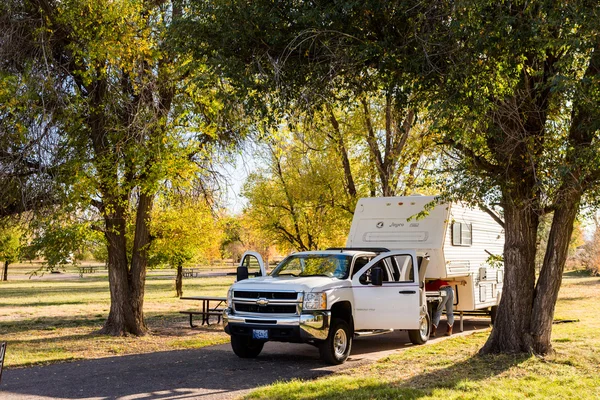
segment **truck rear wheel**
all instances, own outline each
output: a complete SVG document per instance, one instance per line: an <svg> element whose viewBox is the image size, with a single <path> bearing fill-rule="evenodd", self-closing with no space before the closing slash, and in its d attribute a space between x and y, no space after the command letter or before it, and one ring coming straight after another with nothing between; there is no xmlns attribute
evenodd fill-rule
<svg viewBox="0 0 600 400"><path fill-rule="evenodd" d="M426 314L420 317L420 328L418 329L408 331L410 339L413 344L420 345L425 343L428 341L430 333L430 318L428 314Z"/></svg>
<svg viewBox="0 0 600 400"><path fill-rule="evenodd" d="M338 318L334 318L331 323L329 333L327 339L319 344L319 350L322 361L335 365L344 363L350 354L352 343L352 335L351 330L347 322Z"/></svg>
<svg viewBox="0 0 600 400"><path fill-rule="evenodd" d="M261 352L265 343L261 341L254 340L247 336L237 335L233 334L231 337L231 345L234 352L238 357L243 358L254 358L258 356Z"/></svg>

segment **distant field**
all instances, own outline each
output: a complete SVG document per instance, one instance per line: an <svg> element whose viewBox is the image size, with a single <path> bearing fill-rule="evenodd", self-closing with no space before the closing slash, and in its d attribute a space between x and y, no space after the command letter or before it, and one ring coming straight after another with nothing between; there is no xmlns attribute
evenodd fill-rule
<svg viewBox="0 0 600 400"><path fill-rule="evenodd" d="M28 262L13 264L9 265L9 280L16 279L26 279L34 273L36 273L32 276L40 276L44 275L47 279L49 273L42 262L38 261ZM210 263L186 266L186 268L193 268L203 272L235 272L237 264L229 260L221 260ZM175 276L175 269L169 268L149 268L149 275L154 276ZM57 268L58 273L55 275L68 274L78 275L79 273L77 266L69 264ZM105 263L96 261L83 261L78 265L89 266L97 266L100 273L107 274Z"/></svg>
<svg viewBox="0 0 600 400"><path fill-rule="evenodd" d="M542 359L531 356L477 356L477 351L485 343L490 331L469 336L453 338L436 344L414 347L370 365L364 366L310 382L297 381L277 383L254 391L246 398L257 399L432 399L591 399L600 399L600 278L583 277L575 273L568 273L564 278L556 313L556 319L578 319L580 322L555 324L553 331L553 343L557 354Z"/></svg>
<svg viewBox="0 0 600 400"><path fill-rule="evenodd" d="M145 315L151 333L144 337L113 337L98 335L94 332L100 329L108 314L110 297L106 271L85 275L81 279L75 269L67 268L66 272L59 274L48 274L30 279L12 280L0 283L0 341L8 341L5 368L69 360L175 349L194 348L228 341L228 336L223 332L221 324L205 328L190 329L185 315L179 314L180 310L198 308L199 304L179 300L175 295L172 269L151 271L147 280L145 302ZM225 296L228 288L233 283L235 276L184 279L184 295L212 295ZM12 270L13 276L28 272L26 265Z"/></svg>

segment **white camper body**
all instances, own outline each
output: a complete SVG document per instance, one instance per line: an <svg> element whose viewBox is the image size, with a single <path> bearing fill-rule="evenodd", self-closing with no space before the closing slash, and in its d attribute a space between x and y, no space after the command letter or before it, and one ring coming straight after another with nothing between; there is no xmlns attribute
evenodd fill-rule
<svg viewBox="0 0 600 400"><path fill-rule="evenodd" d="M430 260L425 275L425 280L444 279L466 280L467 285L454 287L456 293L455 306L456 311L469 311L489 308L497 305L501 296L504 270L502 266L489 264L490 255L499 255L503 254L504 238L504 230L491 216L482 210L470 208L458 203L437 203L435 196L404 196L406 197L363 198L358 201L346 247L357 248L379 247L391 250L415 250L418 256L429 256Z"/></svg>

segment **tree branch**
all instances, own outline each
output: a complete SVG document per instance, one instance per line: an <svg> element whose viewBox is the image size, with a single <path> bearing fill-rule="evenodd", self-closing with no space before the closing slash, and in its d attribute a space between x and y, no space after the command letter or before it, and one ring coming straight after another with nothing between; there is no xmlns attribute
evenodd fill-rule
<svg viewBox="0 0 600 400"><path fill-rule="evenodd" d="M479 207L485 212L491 216L494 220L496 222L503 228L505 228L505 222L499 217L495 211L491 209L484 205L480 204Z"/></svg>

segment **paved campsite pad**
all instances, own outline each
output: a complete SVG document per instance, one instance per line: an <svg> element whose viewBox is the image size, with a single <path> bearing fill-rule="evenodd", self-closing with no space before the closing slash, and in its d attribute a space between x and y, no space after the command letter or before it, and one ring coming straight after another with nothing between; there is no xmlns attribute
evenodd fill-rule
<svg viewBox="0 0 600 400"><path fill-rule="evenodd" d="M345 364L338 366L327 366L318 359L317 348L305 344L267 343L258 359L240 359L235 356L228 344L199 349L162 352L106 358L10 370L4 372L0 386L0 399L46 399L50 398L69 399L190 399L199 398L208 400L236 398L259 386L270 384L276 381L294 379L312 379L376 360L411 346L406 332L397 332L390 334L361 338L354 342L352 354ZM465 323L465 334L488 327L490 319L467 319ZM430 342L436 342L446 337L439 337ZM442 322L440 329L446 327Z"/></svg>

